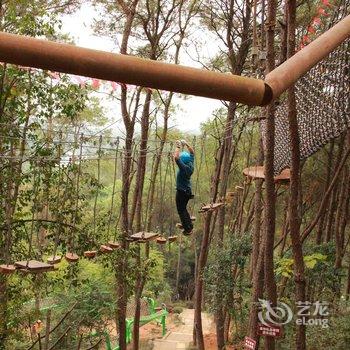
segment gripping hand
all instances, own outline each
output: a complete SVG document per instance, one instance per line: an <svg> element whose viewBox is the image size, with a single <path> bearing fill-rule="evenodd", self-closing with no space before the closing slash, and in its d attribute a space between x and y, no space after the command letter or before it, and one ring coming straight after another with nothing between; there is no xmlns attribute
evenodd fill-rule
<svg viewBox="0 0 350 350"><path fill-rule="evenodd" d="M179 142L181 142L182 146L187 146L188 144L186 140L183 139Z"/></svg>
<svg viewBox="0 0 350 350"><path fill-rule="evenodd" d="M182 146L182 142L180 140L176 140L175 143L176 148L181 148Z"/></svg>

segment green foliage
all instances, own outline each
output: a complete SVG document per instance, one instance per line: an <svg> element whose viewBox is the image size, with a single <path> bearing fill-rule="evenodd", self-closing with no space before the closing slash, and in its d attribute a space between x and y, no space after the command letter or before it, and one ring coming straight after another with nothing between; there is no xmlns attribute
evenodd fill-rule
<svg viewBox="0 0 350 350"><path fill-rule="evenodd" d="M275 272L277 276L281 275L281 276L289 278L293 276L293 271L294 259L290 258L280 258L280 259L276 261L276 265ZM320 253L314 253L314 254L306 256L304 256L304 260L305 266L306 268L311 270L314 269L317 263L322 263L327 264L326 259L327 261L327 256Z"/></svg>
<svg viewBox="0 0 350 350"><path fill-rule="evenodd" d="M147 280L145 287L145 291L144 295L148 295L154 298L163 302L169 299L171 292L170 288L165 278L165 273L166 265L163 254L156 250L151 249L150 253L149 262L148 268L146 272Z"/></svg>
<svg viewBox="0 0 350 350"><path fill-rule="evenodd" d="M311 350L326 349L343 350L347 349L350 339L350 322L349 301L341 300L333 304L330 310L330 315L327 316L329 327L320 328L321 326L310 325L306 327L307 337L307 348ZM287 350L291 349L291 344L293 344L295 340L295 333L296 329L294 324L290 324L284 328L284 337L280 340L278 345L280 350Z"/></svg>
<svg viewBox="0 0 350 350"><path fill-rule="evenodd" d="M306 268L311 269L313 269L318 262L324 262L327 260L327 256L319 253L315 253L313 254L308 256L304 256L304 261Z"/></svg>
<svg viewBox="0 0 350 350"><path fill-rule="evenodd" d="M223 247L218 246L211 250L208 263L204 275L208 293L208 305L210 305L210 310L215 311L218 304L218 300L222 301L222 305L232 304L231 299L234 293L240 291L241 287L232 272L233 269L244 269L245 265L247 262L251 248L251 237L246 234L239 237L232 236L225 241Z"/></svg>

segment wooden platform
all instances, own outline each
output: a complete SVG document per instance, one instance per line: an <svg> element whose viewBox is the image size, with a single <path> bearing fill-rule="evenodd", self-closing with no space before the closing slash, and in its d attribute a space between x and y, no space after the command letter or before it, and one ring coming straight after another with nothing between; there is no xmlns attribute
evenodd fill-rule
<svg viewBox="0 0 350 350"><path fill-rule="evenodd" d="M200 210L199 209L199 213L204 213L209 211L213 211L218 209L223 206L224 206L224 203L220 202L216 202L218 203L212 203L202 206Z"/></svg>
<svg viewBox="0 0 350 350"><path fill-rule="evenodd" d="M134 241L146 241L144 242L150 241L156 239L159 235L159 233L152 232L148 232L142 231L141 232L135 233L130 236L133 240Z"/></svg>
<svg viewBox="0 0 350 350"><path fill-rule="evenodd" d="M249 178L252 179L265 179L265 174L264 167L262 166L255 166L247 168L243 169L243 174ZM274 179L275 183L282 182L286 182L290 181L290 169L284 169L280 174L275 176Z"/></svg>
<svg viewBox="0 0 350 350"><path fill-rule="evenodd" d="M14 262L17 269L26 271L34 273L39 273L56 270L55 269L53 265L46 263L34 260L28 260L30 261L25 260L25 261Z"/></svg>

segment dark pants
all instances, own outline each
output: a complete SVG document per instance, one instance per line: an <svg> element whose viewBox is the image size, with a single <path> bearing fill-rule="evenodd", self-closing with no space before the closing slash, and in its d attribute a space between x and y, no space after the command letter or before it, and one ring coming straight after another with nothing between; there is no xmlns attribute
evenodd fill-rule
<svg viewBox="0 0 350 350"><path fill-rule="evenodd" d="M176 203L177 209L184 231L184 232L189 233L193 230L193 225L189 214L187 210L187 205L189 200L194 197L192 195L180 190L176 190Z"/></svg>

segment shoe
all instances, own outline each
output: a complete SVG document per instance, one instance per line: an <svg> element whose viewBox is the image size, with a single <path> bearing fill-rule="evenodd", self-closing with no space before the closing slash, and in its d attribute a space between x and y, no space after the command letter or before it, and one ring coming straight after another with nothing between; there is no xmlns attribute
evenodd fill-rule
<svg viewBox="0 0 350 350"><path fill-rule="evenodd" d="M182 233L184 234L182 235L189 236L192 234L192 230L189 232L188 232L184 230Z"/></svg>

